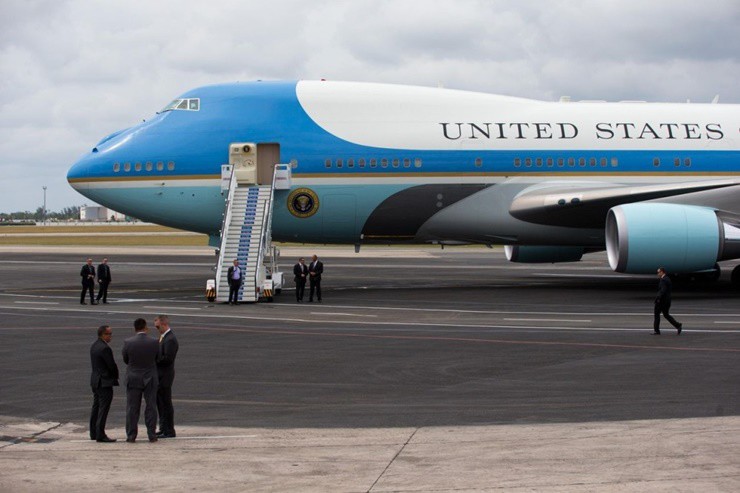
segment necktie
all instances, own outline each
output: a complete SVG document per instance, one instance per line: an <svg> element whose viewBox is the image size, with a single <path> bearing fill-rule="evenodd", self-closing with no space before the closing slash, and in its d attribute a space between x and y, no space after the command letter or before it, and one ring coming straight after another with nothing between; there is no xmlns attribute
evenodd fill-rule
<svg viewBox="0 0 740 493"><path fill-rule="evenodd" d="M159 339L159 343L161 343L164 337L163 333L162 335L160 335Z"/></svg>

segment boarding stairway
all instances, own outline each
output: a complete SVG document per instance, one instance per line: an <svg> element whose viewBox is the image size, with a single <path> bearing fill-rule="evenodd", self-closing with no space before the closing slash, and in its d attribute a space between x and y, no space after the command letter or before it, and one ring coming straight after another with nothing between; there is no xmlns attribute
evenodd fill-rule
<svg viewBox="0 0 740 493"><path fill-rule="evenodd" d="M253 183L252 176L240 174L238 166L229 166L228 192L221 232L221 240L218 263L216 269L216 302L227 302L229 294L228 270L233 264L233 260L237 258L244 280L238 293L238 302L257 302L261 297L271 302L275 291L280 292L282 285L282 275L279 271L277 263L279 252L272 244L271 238L273 202L276 178L290 172L289 165L278 165L274 168L281 171L273 174L271 185L260 185Z"/></svg>

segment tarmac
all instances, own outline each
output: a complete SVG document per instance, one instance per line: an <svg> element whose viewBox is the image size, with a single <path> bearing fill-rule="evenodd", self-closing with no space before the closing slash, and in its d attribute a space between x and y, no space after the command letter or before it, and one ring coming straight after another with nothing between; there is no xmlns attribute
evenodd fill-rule
<svg viewBox="0 0 740 493"><path fill-rule="evenodd" d="M676 282L672 314L685 325L681 337L664 322L662 336L652 336L652 301L658 286L655 278L612 274L603 254L590 255L577 264L522 265L506 263L501 250L409 248L325 248L294 246L283 249L283 270L289 273L297 256L317 253L325 263L323 303L297 303L290 282L274 302L234 306L210 304L204 300L205 280L212 276L213 255L208 249L26 249L0 248L0 491L185 490L234 491L740 491L740 295L729 283L730 262L719 282ZM122 373L121 347L138 315L150 320L162 311L170 316L181 346L173 392L178 438L157 441L124 442L124 387L116 388L107 431L118 443L100 444L88 440L86 425L91 401L88 352L97 326L105 322L114 328L113 351ZM108 305L79 306L79 270L87 255L109 256L113 279Z"/></svg>

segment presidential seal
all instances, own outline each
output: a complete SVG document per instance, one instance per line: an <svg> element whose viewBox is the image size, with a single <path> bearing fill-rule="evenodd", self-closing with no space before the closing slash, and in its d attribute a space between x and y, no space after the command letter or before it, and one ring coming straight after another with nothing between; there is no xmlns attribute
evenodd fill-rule
<svg viewBox="0 0 740 493"><path fill-rule="evenodd" d="M289 194L287 201L288 210L295 216L301 218L306 218L315 214L318 210L319 206L319 202L317 194L313 190L306 188L298 188Z"/></svg>

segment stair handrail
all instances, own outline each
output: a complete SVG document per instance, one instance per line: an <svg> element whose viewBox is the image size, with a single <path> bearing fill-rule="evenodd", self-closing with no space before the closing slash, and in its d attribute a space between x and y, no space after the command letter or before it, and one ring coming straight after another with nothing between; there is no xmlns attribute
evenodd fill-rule
<svg viewBox="0 0 740 493"><path fill-rule="evenodd" d="M220 283L223 270L225 251L226 250L227 236L226 231L231 222L232 214L231 204L238 184L235 175L236 166L232 166L228 192L226 201L225 202L225 211L223 217L220 233L221 237L218 263L216 273L216 285L218 290L221 286L218 284ZM220 295L217 291L217 296Z"/></svg>
<svg viewBox="0 0 740 493"><path fill-rule="evenodd" d="M255 288L261 290L261 281L260 277L264 266L264 257L266 252L271 244L272 203L274 198L274 191L275 187L276 173L273 172L272 180L270 188L270 192L268 198L263 205L263 219L260 234L260 240L257 261L257 268L255 272ZM276 164L274 171L276 171L278 164Z"/></svg>

